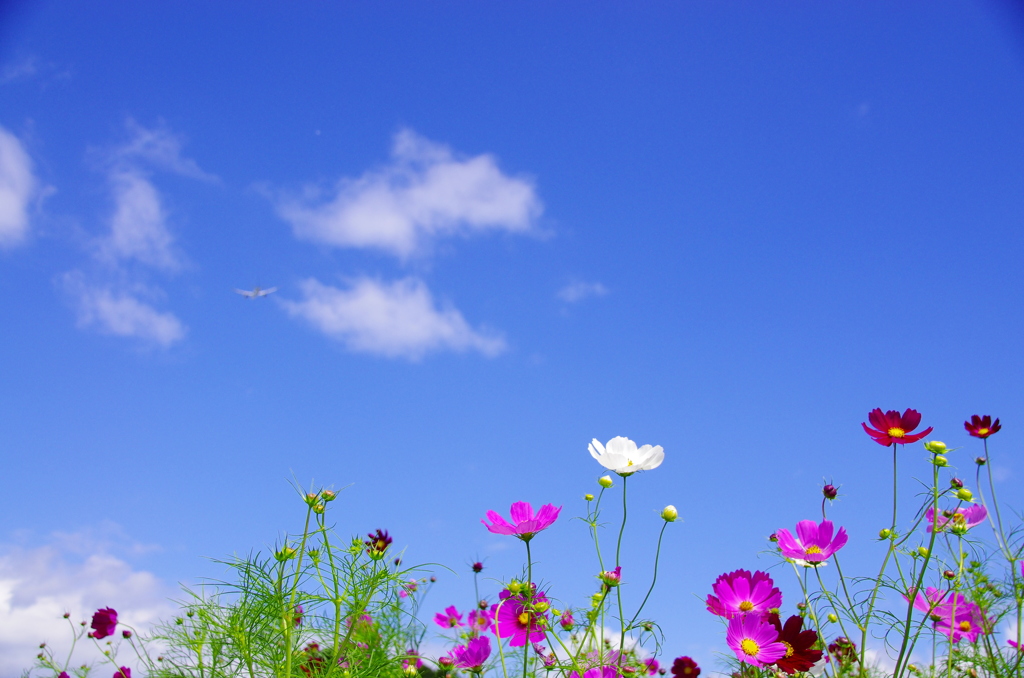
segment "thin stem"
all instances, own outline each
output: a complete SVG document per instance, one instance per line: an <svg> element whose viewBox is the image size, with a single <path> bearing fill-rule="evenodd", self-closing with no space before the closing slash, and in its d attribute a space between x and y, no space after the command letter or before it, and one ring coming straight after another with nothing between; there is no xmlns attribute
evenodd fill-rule
<svg viewBox="0 0 1024 678"><path fill-rule="evenodd" d="M622 522L618 538L616 553L616 568L620 567L621 563L621 549L623 536L627 518L627 492L626 494L628 476L622 476L623 484L623 513ZM621 590L621 585L616 590L617 603L619 615L620 629L620 639L619 652L617 664L621 666L623 655L626 630L622 603Z"/></svg>
<svg viewBox="0 0 1024 678"><path fill-rule="evenodd" d="M651 585L637 611L631 620L629 626L632 627L646 603L655 586L657 578L658 566L663 535L668 524L668 521L663 521L662 529L659 534L656 551L652 581Z"/></svg>

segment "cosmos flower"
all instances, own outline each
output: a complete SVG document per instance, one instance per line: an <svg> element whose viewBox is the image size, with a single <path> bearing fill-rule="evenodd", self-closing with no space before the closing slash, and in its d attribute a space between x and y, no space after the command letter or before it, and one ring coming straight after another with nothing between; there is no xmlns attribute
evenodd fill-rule
<svg viewBox="0 0 1024 678"><path fill-rule="evenodd" d="M719 576L713 585L714 594L707 597L707 609L714 614L730 619L752 613L757 618L764 616L770 609L780 607L782 599L780 590L774 586L773 581L769 575L758 570L752 574L746 570L738 570Z"/></svg>
<svg viewBox="0 0 1024 678"><path fill-rule="evenodd" d="M489 637L485 636L470 639L466 645L454 648L448 655L453 661L453 666L457 668L463 668L475 672L479 672L489 657L491 650Z"/></svg>
<svg viewBox="0 0 1024 678"><path fill-rule="evenodd" d="M563 629L567 631L571 630L575 624L575 620L571 610L565 610L562 614L559 620L559 623Z"/></svg>
<svg viewBox="0 0 1024 678"><path fill-rule="evenodd" d="M654 658L649 658L642 660L642 664L646 667L648 675L653 676L657 674L660 668L659 662Z"/></svg>
<svg viewBox="0 0 1024 678"><path fill-rule="evenodd" d="M921 414L915 410L908 408L901 416L898 411L892 410L883 413L879 407L868 413L869 421L874 428L869 428L867 424L862 423L864 430L878 443L884 446L895 444L905 444L919 441L933 431L932 426L917 434L909 434L920 424Z"/></svg>
<svg viewBox="0 0 1024 678"><path fill-rule="evenodd" d="M794 538L788 530L782 528L776 532L779 546L784 557L802 560L812 564L823 562L846 544L848 540L845 528L841 527L833 540L833 525L831 521L825 520L818 524L811 520L804 520L797 523L796 528L798 538Z"/></svg>
<svg viewBox="0 0 1024 678"><path fill-rule="evenodd" d="M540 658L545 667L552 667L557 662L557 658L554 653L548 652L546 647L538 643L533 643L532 647L534 651Z"/></svg>
<svg viewBox="0 0 1024 678"><path fill-rule="evenodd" d="M773 625L762 620L758 615L747 615L735 616L729 622L726 639L727 643L740 661L757 667L761 667L771 664L784 657L787 652L786 646L778 640L778 633Z"/></svg>
<svg viewBox="0 0 1024 678"><path fill-rule="evenodd" d="M926 518L928 522L927 531L931 532L935 525L939 532L948 527L956 533L961 533L983 522L987 516L987 511L985 507L979 504L973 504L966 508L959 508L954 511L946 510L942 511L936 522L934 507L929 507L926 512Z"/></svg>
<svg viewBox="0 0 1024 678"><path fill-rule="evenodd" d="M528 642L540 642L544 640L547 623L546 611L550 604L543 591L535 593L528 602L523 594L512 594L505 589L498 595L502 600L491 608L494 613L494 631L498 638L511 638L510 645L514 647L524 646Z"/></svg>
<svg viewBox="0 0 1024 678"><path fill-rule="evenodd" d="M593 439L588 448L592 457L598 461L602 466L624 477L639 471L651 470L659 466L664 458L664 452L661 446L644 445L638 449L633 441L624 437L615 437L608 442L606 446L601 444L597 439Z"/></svg>
<svg viewBox="0 0 1024 678"><path fill-rule="evenodd" d="M934 626L935 630L955 644L962 638L966 638L971 643L976 642L980 634L985 633L990 624L977 604L969 601L960 593L953 593L947 601L933 610L931 615L939 617Z"/></svg>
<svg viewBox="0 0 1024 678"><path fill-rule="evenodd" d="M494 616L489 610L485 609L480 610L476 609L469 612L468 619L468 624L471 634L478 635L483 632L493 631L493 622Z"/></svg>
<svg viewBox="0 0 1024 678"><path fill-rule="evenodd" d="M778 635L778 641L785 646L786 652L784 656L775 661L775 665L780 669L791 675L795 673L808 671L822 656L822 650L812 649L817 641L817 633L812 629L802 630L803 619L797 615L790 616L783 627L778 613L772 613L767 620L776 628Z"/></svg>
<svg viewBox="0 0 1024 678"><path fill-rule="evenodd" d="M117 611L110 607L96 610L92 618L91 627L93 630L92 637L96 639L101 639L110 636L114 634L118 619Z"/></svg>
<svg viewBox="0 0 1024 678"><path fill-rule="evenodd" d="M701 674L701 669L693 659L687 656L683 656L675 659L671 668L671 672L674 678L696 678Z"/></svg>
<svg viewBox="0 0 1024 678"><path fill-rule="evenodd" d="M462 619L463 615L457 611L456 607L453 605L445 609L444 613L437 613L433 621L443 628L452 628L464 626Z"/></svg>
<svg viewBox="0 0 1024 678"><path fill-rule="evenodd" d="M411 648L406 651L406 656L403 660L403 669L407 671L423 667L424 663L420 657L418 651Z"/></svg>
<svg viewBox="0 0 1024 678"><path fill-rule="evenodd" d="M617 566L614 570L602 572L598 577L604 585L610 588L615 587L621 584L621 566Z"/></svg>
<svg viewBox="0 0 1024 678"><path fill-rule="evenodd" d="M971 420L963 422L965 429L971 436L985 439L1000 430L1001 426L998 417L993 421L990 415L978 416L980 415L972 415Z"/></svg>
<svg viewBox="0 0 1024 678"><path fill-rule="evenodd" d="M129 668L122 666L113 674L113 678L131 678L131 671Z"/></svg>
<svg viewBox="0 0 1024 678"><path fill-rule="evenodd" d="M367 547L367 552L372 558L377 559L383 558L385 553L393 540L388 534L386 530L377 529L374 533L368 533L369 539L363 542Z"/></svg>
<svg viewBox="0 0 1024 678"><path fill-rule="evenodd" d="M619 674L615 666L603 666L591 668L585 671L582 678L616 678ZM577 671L569 674L569 678L581 678Z"/></svg>
<svg viewBox="0 0 1024 678"><path fill-rule="evenodd" d="M552 504L543 505L535 515L529 502L516 502L511 506L510 513L513 524L507 523L496 511L487 511L487 518L491 520L492 524L488 524L486 520L481 521L490 532L498 534L513 535L525 541L529 541L538 532L550 527L558 517L561 507L556 507Z"/></svg>

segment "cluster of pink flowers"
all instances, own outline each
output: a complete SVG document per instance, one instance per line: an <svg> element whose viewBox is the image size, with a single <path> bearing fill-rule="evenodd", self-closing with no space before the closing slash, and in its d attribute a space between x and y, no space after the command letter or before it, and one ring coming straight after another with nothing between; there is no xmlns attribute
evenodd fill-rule
<svg viewBox="0 0 1024 678"><path fill-rule="evenodd" d="M922 596L912 588L909 592L909 596L903 596L916 609L923 612L933 620L933 627L942 635L955 644L962 638L966 638L970 642L975 642L980 634L985 633L992 625L978 605L968 600L959 592L943 591L928 586Z"/></svg>
<svg viewBox="0 0 1024 678"><path fill-rule="evenodd" d="M812 648L817 641L817 632L802 629L803 619L799 616L791 616L783 625L776 610L781 607L782 595L768 574L760 571L738 570L720 575L712 586L714 593L707 598L707 610L729 620L726 637L727 643L740 661L758 667L773 665L789 674L810 669L822 656L822 652ZM829 538L824 541L831 543L831 525L829 525Z"/></svg>

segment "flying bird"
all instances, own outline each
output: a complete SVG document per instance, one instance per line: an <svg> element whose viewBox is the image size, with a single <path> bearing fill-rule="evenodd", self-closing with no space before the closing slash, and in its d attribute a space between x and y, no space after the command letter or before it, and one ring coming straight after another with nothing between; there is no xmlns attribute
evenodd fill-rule
<svg viewBox="0 0 1024 678"><path fill-rule="evenodd" d="M274 287L263 289L257 285L253 290L248 290L234 289L235 292L249 299L254 299L266 296L276 291L279 288Z"/></svg>

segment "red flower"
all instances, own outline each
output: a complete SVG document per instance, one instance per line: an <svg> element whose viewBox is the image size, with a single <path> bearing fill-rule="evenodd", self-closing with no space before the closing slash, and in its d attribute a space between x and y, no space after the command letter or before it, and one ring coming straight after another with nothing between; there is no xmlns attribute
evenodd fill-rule
<svg viewBox="0 0 1024 678"><path fill-rule="evenodd" d="M786 655L775 662L776 666L788 674L807 671L822 657L822 651L813 648L817 641L817 633L813 630L802 630L803 619L796 615L790 617L783 626L777 613L771 613L768 618L769 622L775 626L779 634L778 640L786 646Z"/></svg>
<svg viewBox="0 0 1024 678"><path fill-rule="evenodd" d="M131 671L129 668L122 666L113 676L113 678L131 678Z"/></svg>
<svg viewBox="0 0 1024 678"><path fill-rule="evenodd" d="M921 414L915 410L908 408L901 416L898 411L891 410L883 413L879 407L868 413L869 421L874 428L869 428L867 424L862 423L864 430L878 443L884 446L895 444L905 444L919 441L932 432L933 427L929 427L920 433L911 435L910 433L920 424Z"/></svg>
<svg viewBox="0 0 1024 678"><path fill-rule="evenodd" d="M92 617L91 628L94 629L91 636L97 639L101 639L113 635L116 627L118 618L116 610L108 607L96 611Z"/></svg>
<svg viewBox="0 0 1024 678"><path fill-rule="evenodd" d="M672 675L676 678L697 678L702 671L694 660L687 656L683 656L675 659L671 668Z"/></svg>
<svg viewBox="0 0 1024 678"><path fill-rule="evenodd" d="M369 539L363 542L367 547L366 551L373 559L381 559L393 541L386 530L377 529L374 533L368 533Z"/></svg>
<svg viewBox="0 0 1024 678"><path fill-rule="evenodd" d="M984 439L997 432L1002 428L997 417L993 423L991 415L978 416L980 415L972 415L970 422L965 421L964 426L968 433L972 436Z"/></svg>

